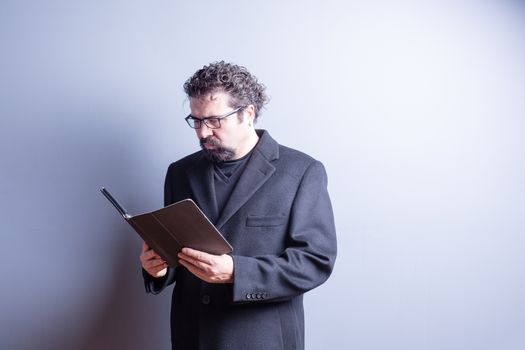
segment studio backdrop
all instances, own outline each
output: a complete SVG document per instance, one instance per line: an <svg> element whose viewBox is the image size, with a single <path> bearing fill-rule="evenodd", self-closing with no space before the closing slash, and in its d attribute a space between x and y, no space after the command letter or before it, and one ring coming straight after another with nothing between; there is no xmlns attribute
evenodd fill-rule
<svg viewBox="0 0 525 350"><path fill-rule="evenodd" d="M138 259L142 242L98 191L104 185L134 214L162 207L165 170L170 163L199 149L197 138L183 120L190 110L181 86L193 72L212 61L225 60L245 66L263 82L271 99L257 124L282 144L306 152L325 164L338 234L338 257L333 274L327 283L305 295L306 349L405 350L516 350L525 348L525 180L525 6L517 0L453 1L333 1L25 1L3 0L0 4L0 217L2 244L0 260L0 349L169 349L169 310L171 289L156 297L145 293Z"/></svg>

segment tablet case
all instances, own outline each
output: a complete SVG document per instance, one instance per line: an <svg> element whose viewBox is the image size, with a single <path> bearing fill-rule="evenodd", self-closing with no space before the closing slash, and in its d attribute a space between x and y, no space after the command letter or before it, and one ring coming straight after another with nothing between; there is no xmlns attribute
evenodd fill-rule
<svg viewBox="0 0 525 350"><path fill-rule="evenodd" d="M170 267L179 266L177 254L184 247L188 247L216 255L227 254L234 250L231 246L200 209L192 199L186 199L154 211L134 216L129 215L106 189L102 187L101 191L148 245L165 260Z"/></svg>

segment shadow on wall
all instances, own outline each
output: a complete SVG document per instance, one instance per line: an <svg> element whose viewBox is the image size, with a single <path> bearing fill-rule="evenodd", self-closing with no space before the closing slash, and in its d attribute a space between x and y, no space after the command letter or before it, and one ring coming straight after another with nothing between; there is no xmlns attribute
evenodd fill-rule
<svg viewBox="0 0 525 350"><path fill-rule="evenodd" d="M9 301L8 309L17 311L12 330L1 337L1 347L7 349L126 349L169 348L169 291L154 297L145 293L138 256L143 242L118 215L98 190L101 185L110 184L126 189L122 193L132 193L131 199L123 197L123 201L132 209L149 206L148 201L161 205L162 198L148 199L147 184L155 182L155 186L162 187L154 173L162 172L166 169L150 169L152 155L147 153L148 129L139 124L148 119L141 116L126 124L121 119L128 112L103 110L89 113L64 112L47 118L37 116L47 124L35 125L26 135L42 147L16 151L16 156L24 159L38 158L28 173L31 178L14 179L22 184L31 183L23 188L22 197L36 199L31 205L41 208L34 218L27 219L25 210L13 212L14 220L25 220L13 245L32 246L31 259L20 268L33 272L32 277L18 277L13 283L18 289L1 301ZM94 121L93 115L110 117Z"/></svg>
<svg viewBox="0 0 525 350"><path fill-rule="evenodd" d="M166 328L168 321L160 318L158 314L152 314L150 307L153 303L146 299L138 262L137 255L129 255L130 250L136 252L137 245L134 240L128 239L131 232L116 232L121 238L122 246L117 249L111 275L115 278L111 280L112 285L106 298L101 300L101 304L95 306L97 310L97 315L89 324L85 325L85 333L75 340L75 348L88 350L95 349L160 349L169 347L169 334ZM149 327L159 327L154 324L160 322L164 324L160 327L165 330L163 334L156 334ZM169 308L170 304L166 301L165 307Z"/></svg>

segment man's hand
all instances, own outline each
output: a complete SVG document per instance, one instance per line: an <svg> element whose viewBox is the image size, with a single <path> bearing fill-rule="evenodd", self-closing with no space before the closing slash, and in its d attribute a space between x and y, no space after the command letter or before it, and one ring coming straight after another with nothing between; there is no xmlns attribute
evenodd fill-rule
<svg viewBox="0 0 525 350"><path fill-rule="evenodd" d="M180 264L188 269L193 274L197 277L209 283L233 283L233 272L234 268L233 263L233 258L229 255L225 254L221 255L215 255L185 247L178 255Z"/></svg>
<svg viewBox="0 0 525 350"><path fill-rule="evenodd" d="M155 252L144 242L142 252L140 256L140 260L143 268L152 276L157 278L165 276L167 272L167 263Z"/></svg>

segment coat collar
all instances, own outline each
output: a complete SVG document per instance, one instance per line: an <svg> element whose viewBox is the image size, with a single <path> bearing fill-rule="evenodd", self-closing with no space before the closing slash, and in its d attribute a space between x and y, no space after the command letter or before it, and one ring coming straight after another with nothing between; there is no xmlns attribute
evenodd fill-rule
<svg viewBox="0 0 525 350"><path fill-rule="evenodd" d="M244 170L223 209L219 216L215 195L213 175L213 163L206 160L202 152L196 165L188 170L189 180L195 199L199 206L211 221L215 223L219 230L255 193L271 176L275 171L275 167L270 163L279 157L279 144L264 130L257 130L259 140Z"/></svg>

